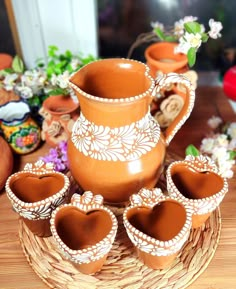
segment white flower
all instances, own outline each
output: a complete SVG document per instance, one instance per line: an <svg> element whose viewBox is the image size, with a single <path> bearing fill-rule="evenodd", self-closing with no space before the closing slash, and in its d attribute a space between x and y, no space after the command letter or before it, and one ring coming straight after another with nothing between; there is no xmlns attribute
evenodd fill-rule
<svg viewBox="0 0 236 289"><path fill-rule="evenodd" d="M198 18L193 16L186 16L182 19L183 23L193 22L198 20Z"/></svg>
<svg viewBox="0 0 236 289"><path fill-rule="evenodd" d="M15 84L15 80L17 80L18 76L16 73L11 73L13 74L7 74L4 80L3 81L4 86L5 90L9 91L12 90Z"/></svg>
<svg viewBox="0 0 236 289"><path fill-rule="evenodd" d="M236 150L236 138L234 138L229 142L228 149L231 150Z"/></svg>
<svg viewBox="0 0 236 289"><path fill-rule="evenodd" d="M215 140L215 146L223 147L227 148L229 144L229 142L227 138L227 135L223 134L217 134Z"/></svg>
<svg viewBox="0 0 236 289"><path fill-rule="evenodd" d="M81 62L78 60L80 59L74 58L72 59L70 64L73 70L76 70L79 66L80 64L81 66Z"/></svg>
<svg viewBox="0 0 236 289"><path fill-rule="evenodd" d="M236 139L236 122L234 122L230 124L227 130L227 134L229 135L231 139Z"/></svg>
<svg viewBox="0 0 236 289"><path fill-rule="evenodd" d="M208 121L207 123L210 128L215 129L222 123L222 119L221 118L216 116L212 116Z"/></svg>
<svg viewBox="0 0 236 289"><path fill-rule="evenodd" d="M33 94L37 94L40 89L42 89L45 83L47 77L45 72L41 70L37 70L35 69L33 70L29 70L25 71L23 75L21 77L21 82L22 86L26 86L31 88L33 92Z"/></svg>
<svg viewBox="0 0 236 289"><path fill-rule="evenodd" d="M186 41L184 37L182 37L179 39L179 43L174 49L174 53L180 53L187 54L188 51L191 47L189 43L187 42Z"/></svg>
<svg viewBox="0 0 236 289"><path fill-rule="evenodd" d="M201 45L202 41L201 39L201 35L200 33L196 33L196 34L186 32L183 37L184 37L186 42L189 43L190 47L192 47L198 49Z"/></svg>
<svg viewBox="0 0 236 289"><path fill-rule="evenodd" d="M228 178L232 178L234 173L232 169L232 168L235 163L235 161L233 160L228 160L222 159L218 161L219 172L223 177Z"/></svg>
<svg viewBox="0 0 236 289"><path fill-rule="evenodd" d="M52 74L50 81L52 85L56 86L57 84L57 75L56 74Z"/></svg>
<svg viewBox="0 0 236 289"><path fill-rule="evenodd" d="M16 91L17 89L17 91L20 95L22 98L27 99L32 98L33 96L33 92L31 88L27 86L17 86Z"/></svg>
<svg viewBox="0 0 236 289"><path fill-rule="evenodd" d="M204 138L201 143L200 150L205 153L210 154L211 154L213 149L215 140L212 138Z"/></svg>
<svg viewBox="0 0 236 289"><path fill-rule="evenodd" d="M64 73L57 76L53 75L51 81L53 85L57 85L61 88L64 89L68 87L68 81L70 76L69 71L64 71L66 72L62 72Z"/></svg>
<svg viewBox="0 0 236 289"><path fill-rule="evenodd" d="M226 147L219 147L217 146L213 148L212 153L212 159L217 162L219 163L219 161L225 160L229 160L230 158L229 154Z"/></svg>
<svg viewBox="0 0 236 289"><path fill-rule="evenodd" d="M179 20L174 23L174 34L177 36L182 36L184 33L184 24L190 22L196 21L198 19L197 17L189 16L185 16L184 18Z"/></svg>
<svg viewBox="0 0 236 289"><path fill-rule="evenodd" d="M211 38L216 39L220 37L221 37L220 31L221 31L223 27L221 22L218 22L213 19L210 19L209 21L210 31L208 33Z"/></svg>
<svg viewBox="0 0 236 289"><path fill-rule="evenodd" d="M164 30L164 25L161 23L157 21L153 22L150 23L150 24L153 29L158 28L162 31Z"/></svg>

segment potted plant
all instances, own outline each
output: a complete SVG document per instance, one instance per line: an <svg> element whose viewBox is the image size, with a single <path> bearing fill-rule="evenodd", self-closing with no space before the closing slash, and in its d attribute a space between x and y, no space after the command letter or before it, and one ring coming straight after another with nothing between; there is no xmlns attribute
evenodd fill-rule
<svg viewBox="0 0 236 289"><path fill-rule="evenodd" d="M145 42L155 42L146 48L145 52L145 56L147 63L150 67L152 76L156 76L157 71L162 71L163 73L176 72L181 72L185 71L190 67L194 66L196 59L196 54L202 43L207 42L209 38L216 39L221 36L220 32L223 28L221 22L218 22L212 19L209 20L209 31L206 30L203 24L199 23L197 17L187 16L175 22L173 27L165 28L163 24L159 22L150 22L153 29L151 32L145 33L140 35L131 47L129 52L128 57L132 54L133 49Z"/></svg>
<svg viewBox="0 0 236 289"><path fill-rule="evenodd" d="M63 53L59 53L59 48L56 46L49 46L48 49L47 59L41 59L37 60L36 65L33 69L26 69L22 60L17 56L14 57L11 67L0 70L0 105L13 100L18 100L20 99L26 102L30 107L32 115L41 126L42 122L42 117L38 113L44 101L51 95L59 95L73 97L72 90L69 89L67 81L71 73L72 73L91 61L95 60L95 57L90 55L86 56L80 55L82 54L75 55L69 50L67 50Z"/></svg>

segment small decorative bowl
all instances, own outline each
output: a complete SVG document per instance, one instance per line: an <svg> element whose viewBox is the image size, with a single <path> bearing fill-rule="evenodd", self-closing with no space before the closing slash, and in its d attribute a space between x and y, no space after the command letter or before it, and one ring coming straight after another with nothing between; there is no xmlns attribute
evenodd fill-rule
<svg viewBox="0 0 236 289"><path fill-rule="evenodd" d="M78 194L74 194L71 199L71 203L59 207L52 213L51 224L51 229L54 240L64 256L71 261L80 272L86 274L92 274L100 271L105 261L114 241L118 227L118 223L114 214L107 208L103 204L103 197L100 195L93 195L91 191L87 191L81 196Z"/></svg>
<svg viewBox="0 0 236 289"><path fill-rule="evenodd" d="M138 194L135 194L130 197L131 205L125 209L123 216L123 221L128 235L131 241L136 248L140 259L149 267L153 269L162 269L168 267L173 261L188 238L190 232L192 211L189 207L184 205L177 200L164 195L160 189L156 188L151 190L144 189L140 190Z"/></svg>
<svg viewBox="0 0 236 289"><path fill-rule="evenodd" d="M12 204L13 208L23 219L28 228L35 234L41 237L47 237L51 235L50 226L50 220L52 211L58 206L68 201L70 184L68 176L54 170L53 164L44 162L40 160L34 164L25 164L24 170L13 174L8 177L6 184L6 189L7 195Z"/></svg>
<svg viewBox="0 0 236 289"><path fill-rule="evenodd" d="M174 162L168 167L166 175L168 193L171 197L180 199L183 203L187 204L193 208L192 225L193 229L199 227L207 220L210 215L220 204L228 190L228 185L226 179L221 176L215 163L208 157L200 155L196 157L192 156L188 156L182 161L178 161Z"/></svg>

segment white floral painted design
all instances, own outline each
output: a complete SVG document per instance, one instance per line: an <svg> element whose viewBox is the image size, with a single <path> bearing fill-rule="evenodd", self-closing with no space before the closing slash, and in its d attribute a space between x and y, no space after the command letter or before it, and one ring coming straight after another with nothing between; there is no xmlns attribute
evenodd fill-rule
<svg viewBox="0 0 236 289"><path fill-rule="evenodd" d="M152 116L148 113L139 121L128 125L111 129L107 126L97 125L87 120L82 113L81 113L72 130L72 141L77 149L85 155L98 160L111 161L125 161L134 160L139 158L154 148L158 142L160 137L160 129L159 125Z"/></svg>

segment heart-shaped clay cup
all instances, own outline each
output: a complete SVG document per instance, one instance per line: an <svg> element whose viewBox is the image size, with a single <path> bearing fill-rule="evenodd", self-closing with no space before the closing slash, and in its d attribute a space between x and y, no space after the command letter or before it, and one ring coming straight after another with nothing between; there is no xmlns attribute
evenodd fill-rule
<svg viewBox="0 0 236 289"><path fill-rule="evenodd" d="M72 196L71 203L63 205L58 208L53 212L51 220L51 231L56 243L63 255L73 263L81 273L88 274L93 274L101 270L114 241L117 230L117 221L113 213L107 208L103 206L103 197L100 195L93 196L92 192L85 192L82 196L75 194Z"/></svg>
<svg viewBox="0 0 236 289"><path fill-rule="evenodd" d="M163 269L169 266L173 261L189 236L191 225L191 219L192 211L186 206L174 199L163 195L160 189L146 190L148 189L142 189L139 193L131 196L131 205L124 210L123 218L125 228L130 239L136 248L140 259L149 267L153 269Z"/></svg>
<svg viewBox="0 0 236 289"><path fill-rule="evenodd" d="M172 197L179 199L193 208L192 227L195 228L200 227L209 217L212 212L218 207L228 190L228 185L226 179L221 176L216 165L208 157L202 156L195 157L191 156L187 156L184 161L180 161L174 162L168 167L166 175L168 194Z"/></svg>
<svg viewBox="0 0 236 289"><path fill-rule="evenodd" d="M50 226L50 219L52 211L58 206L69 201L69 193L70 183L67 176L59 172L54 171L52 164L45 164L41 161L34 164L27 164L24 169L24 170L13 174L7 179L6 188L7 195L12 204L13 208L23 219L25 223L33 233L41 237L47 237L51 235Z"/></svg>

